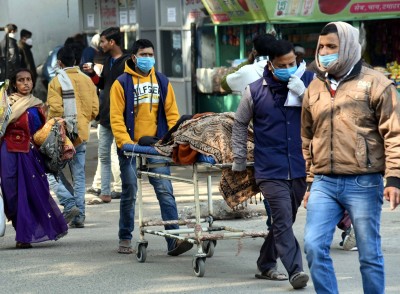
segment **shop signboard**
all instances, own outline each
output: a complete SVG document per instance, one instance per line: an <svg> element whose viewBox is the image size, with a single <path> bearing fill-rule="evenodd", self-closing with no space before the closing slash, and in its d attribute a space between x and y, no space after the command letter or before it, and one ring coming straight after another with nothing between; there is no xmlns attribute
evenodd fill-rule
<svg viewBox="0 0 400 294"><path fill-rule="evenodd" d="M363 20L387 18L395 18L400 17L400 1L358 0L277 0L273 1L269 0L263 0L263 7L267 12L268 20L273 23L282 22L326 22L344 20Z"/></svg>
<svg viewBox="0 0 400 294"><path fill-rule="evenodd" d="M119 4L117 0L101 0L100 4L101 10L101 22L102 28L106 28L116 26L118 25L117 10L118 4Z"/></svg>
<svg viewBox="0 0 400 294"><path fill-rule="evenodd" d="M211 19L214 24L235 24L255 22L263 22L267 20L266 12L263 6L263 0L202 0L204 6L207 10L210 15Z"/></svg>
<svg viewBox="0 0 400 294"><path fill-rule="evenodd" d="M395 1L387 0L301 0L202 0L214 24L237 24L253 22L269 22L273 23L304 22L326 22L343 20L344 21L367 20L389 18L396 18L400 17L400 0Z"/></svg>
<svg viewBox="0 0 400 294"><path fill-rule="evenodd" d="M184 19L184 29L190 29L190 24L194 22L194 23L198 23L206 16L203 10L204 6L201 0L185 0L184 3L184 12L185 10Z"/></svg>

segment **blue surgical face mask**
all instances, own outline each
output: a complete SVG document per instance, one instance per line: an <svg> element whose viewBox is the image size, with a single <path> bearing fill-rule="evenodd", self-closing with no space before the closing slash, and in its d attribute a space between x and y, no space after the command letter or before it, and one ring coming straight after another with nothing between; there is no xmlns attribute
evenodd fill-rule
<svg viewBox="0 0 400 294"><path fill-rule="evenodd" d="M297 69L297 65L289 68L287 68L279 69L281 68L275 69L271 62L271 65L274 70L273 74L281 81L285 82L289 81L289 78L295 73Z"/></svg>
<svg viewBox="0 0 400 294"><path fill-rule="evenodd" d="M137 66L142 72L147 73L149 72L154 65L155 63L155 58L153 57L136 57L136 64Z"/></svg>
<svg viewBox="0 0 400 294"><path fill-rule="evenodd" d="M318 54L318 59L321 65L325 68L327 68L334 62L338 59L338 53L334 53L334 54L325 55L323 56Z"/></svg>

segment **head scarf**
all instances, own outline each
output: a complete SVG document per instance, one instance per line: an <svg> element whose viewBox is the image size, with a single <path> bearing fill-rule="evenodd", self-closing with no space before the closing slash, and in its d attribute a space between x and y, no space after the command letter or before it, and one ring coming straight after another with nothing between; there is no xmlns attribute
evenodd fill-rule
<svg viewBox="0 0 400 294"><path fill-rule="evenodd" d="M91 47L97 50L99 49L100 41L100 34L95 34L92 38L90 44Z"/></svg>
<svg viewBox="0 0 400 294"><path fill-rule="evenodd" d="M320 64L318 59L319 49L319 41L318 39L317 49L315 54L315 58L318 68L323 72L327 72L335 77L340 78L347 74L351 69L361 58L361 46L359 43L359 31L355 28L349 24L344 22L332 22L327 25L334 24L337 28L339 40L339 45L338 60L336 61L326 69Z"/></svg>

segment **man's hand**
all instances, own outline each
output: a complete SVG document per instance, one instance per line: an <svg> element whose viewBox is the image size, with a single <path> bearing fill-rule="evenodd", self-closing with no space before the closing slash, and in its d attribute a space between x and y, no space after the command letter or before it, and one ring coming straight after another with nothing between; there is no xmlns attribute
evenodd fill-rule
<svg viewBox="0 0 400 294"><path fill-rule="evenodd" d="M246 171L246 162L242 163L239 163L233 162L232 169L232 171L237 172L241 172Z"/></svg>
<svg viewBox="0 0 400 294"><path fill-rule="evenodd" d="M307 205L310 194L309 190L308 192L306 192L303 198L303 204L304 208L307 208Z"/></svg>
<svg viewBox="0 0 400 294"><path fill-rule="evenodd" d="M122 151L133 152L135 147L135 144L134 144L127 143L122 146Z"/></svg>
<svg viewBox="0 0 400 294"><path fill-rule="evenodd" d="M85 73L92 74L94 73L94 70L92 64L86 63L82 65L82 68Z"/></svg>
<svg viewBox="0 0 400 294"><path fill-rule="evenodd" d="M391 210L393 210L399 205L400 201L400 191L398 188L394 187L386 187L384 190L384 196L386 200L390 202L390 206Z"/></svg>
<svg viewBox="0 0 400 294"><path fill-rule="evenodd" d="M295 75L291 75L291 76L289 80L288 86L287 86L290 91L299 96L302 96L304 93L306 88L305 87L303 82L300 78Z"/></svg>

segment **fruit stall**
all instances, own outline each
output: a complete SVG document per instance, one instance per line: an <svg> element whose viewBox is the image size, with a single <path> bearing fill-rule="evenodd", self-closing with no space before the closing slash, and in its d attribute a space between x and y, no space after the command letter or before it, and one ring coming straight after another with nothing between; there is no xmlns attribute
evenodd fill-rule
<svg viewBox="0 0 400 294"><path fill-rule="evenodd" d="M320 31L330 21L347 21L360 29L364 55L364 59L374 67L383 67L387 76L395 81L399 88L400 75L399 71L400 57L400 20L400 1L353 0L201 0L209 16L209 23L205 22L198 30L199 38L199 51L196 76L198 85L197 89L196 106L198 111L235 111L241 96L223 92L219 84L223 74L238 61L245 60L252 48L252 38L258 34L266 32L274 34L279 38L286 39L297 45L302 46L305 50L305 60L310 63L314 58L315 49Z"/></svg>

